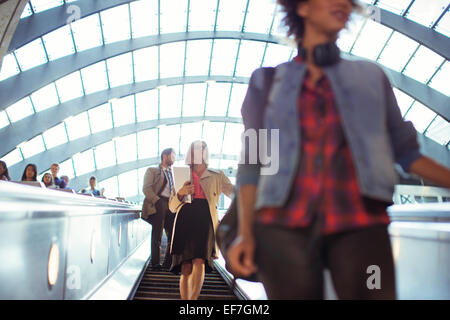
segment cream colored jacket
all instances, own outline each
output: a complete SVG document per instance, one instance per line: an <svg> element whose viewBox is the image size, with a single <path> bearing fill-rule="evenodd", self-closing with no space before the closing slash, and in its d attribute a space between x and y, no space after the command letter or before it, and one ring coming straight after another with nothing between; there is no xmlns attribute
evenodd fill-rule
<svg viewBox="0 0 450 320"><path fill-rule="evenodd" d="M206 169L200 178L200 184L204 192L208 202L212 221L215 233L218 225L217 205L221 192L230 197L233 192L234 188L227 176L220 170ZM172 241L175 231L178 214L181 208L186 204L185 199L181 202L174 193L169 200L169 210L176 214L172 235ZM216 242L216 254L218 254L218 247Z"/></svg>

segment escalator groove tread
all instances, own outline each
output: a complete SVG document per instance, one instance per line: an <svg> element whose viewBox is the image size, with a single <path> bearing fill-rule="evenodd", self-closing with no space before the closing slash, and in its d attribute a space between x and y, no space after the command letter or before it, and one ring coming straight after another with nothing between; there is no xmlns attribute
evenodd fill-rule
<svg viewBox="0 0 450 320"><path fill-rule="evenodd" d="M179 287L179 282L180 276L167 271L157 271L147 268L139 284L133 299L136 300L180 300ZM210 273L206 273L202 289L200 293L199 300L237 300L236 296L228 285L216 270ZM164 235L161 244L161 262L164 258L163 255L165 251L165 246L168 243Z"/></svg>

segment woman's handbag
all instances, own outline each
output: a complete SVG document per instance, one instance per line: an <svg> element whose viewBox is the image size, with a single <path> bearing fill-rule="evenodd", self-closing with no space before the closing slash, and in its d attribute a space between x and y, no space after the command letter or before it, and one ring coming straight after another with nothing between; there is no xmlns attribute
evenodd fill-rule
<svg viewBox="0 0 450 320"><path fill-rule="evenodd" d="M238 224L237 195L236 193L227 211L218 226L216 238L218 246L224 258L226 269L233 275L235 279L240 278L248 281L257 282L258 280L256 273L246 277L235 275L229 266L228 255L228 251L231 245L237 237L238 231ZM264 85L263 89L264 95L264 100L263 111L265 110L268 100L268 98L272 82L275 72L275 68L263 68L264 72Z"/></svg>

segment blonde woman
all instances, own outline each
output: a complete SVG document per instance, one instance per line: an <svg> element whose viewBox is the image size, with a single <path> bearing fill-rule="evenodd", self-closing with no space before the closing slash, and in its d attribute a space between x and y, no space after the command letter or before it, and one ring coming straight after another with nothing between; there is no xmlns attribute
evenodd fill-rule
<svg viewBox="0 0 450 320"><path fill-rule="evenodd" d="M207 145L204 141L194 141L186 154L186 163L191 169L191 181L186 181L176 195L171 196L169 203L170 211L176 212L171 245L172 263L171 272L178 274L181 272L180 283L180 294L182 300L196 300L200 293L203 283L205 272L213 269L213 260L218 257L218 250L215 240L215 231L218 224L217 206L221 192L229 196L233 191L233 185L223 172L208 169L208 163L209 157ZM190 203L186 201L189 194L192 199Z"/></svg>

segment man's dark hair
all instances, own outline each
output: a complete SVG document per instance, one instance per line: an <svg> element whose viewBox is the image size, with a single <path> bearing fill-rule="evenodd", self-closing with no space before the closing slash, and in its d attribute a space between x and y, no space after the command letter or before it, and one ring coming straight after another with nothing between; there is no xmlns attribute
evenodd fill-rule
<svg viewBox="0 0 450 320"><path fill-rule="evenodd" d="M288 36L293 35L298 42L303 36L305 27L304 22L302 18L298 16L297 11L297 7L300 2L304 2L309 0L278 0L278 2L282 7L282 11L286 14L282 20L284 24L288 27ZM357 0L351 0L354 9L360 9L361 7L357 2Z"/></svg>
<svg viewBox="0 0 450 320"><path fill-rule="evenodd" d="M170 155L170 154L175 152L173 148L167 148L163 150L161 154L161 161L163 161L163 156L166 155Z"/></svg>
<svg viewBox="0 0 450 320"><path fill-rule="evenodd" d="M91 176L89 180L89 181L94 180L96 180L96 177L95 176Z"/></svg>

